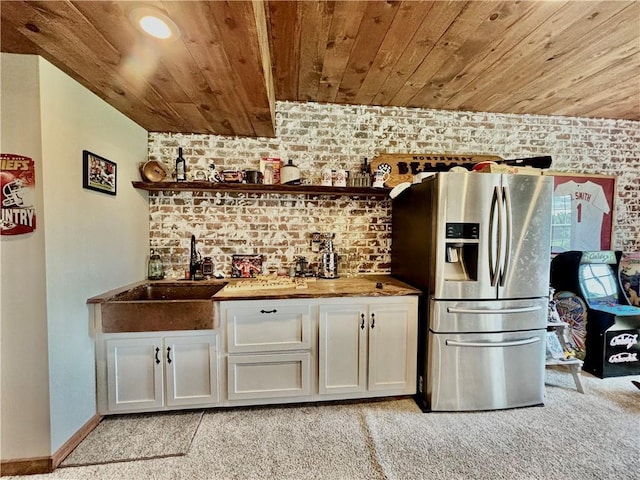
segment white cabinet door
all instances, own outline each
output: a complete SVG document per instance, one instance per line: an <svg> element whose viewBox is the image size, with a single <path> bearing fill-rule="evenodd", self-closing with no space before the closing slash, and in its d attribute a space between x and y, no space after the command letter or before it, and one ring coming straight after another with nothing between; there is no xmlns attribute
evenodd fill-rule
<svg viewBox="0 0 640 480"><path fill-rule="evenodd" d="M126 411L141 409L159 408L163 406L163 372L162 337L149 337L147 338L121 339L106 340L107 360L107 374L108 408L110 412Z"/></svg>
<svg viewBox="0 0 640 480"><path fill-rule="evenodd" d="M402 298L389 297L372 299L339 299L320 306L319 314L319 395L337 394L344 398L357 397L358 393L371 392L390 395L415 394L417 355L417 297Z"/></svg>
<svg viewBox="0 0 640 480"><path fill-rule="evenodd" d="M217 335L195 335L190 336L164 337L164 360L166 364L166 389L168 406L185 405L213 404L219 402L217 347Z"/></svg>
<svg viewBox="0 0 640 480"><path fill-rule="evenodd" d="M319 312L319 394L362 392L366 390L366 380L368 313L368 304L356 303L335 305L321 305Z"/></svg>
<svg viewBox="0 0 640 480"><path fill-rule="evenodd" d="M416 307L407 303L385 303L370 306L369 325L369 346L368 387L369 391L377 391L392 390L396 392L400 391L408 393L413 389L415 394L417 355L417 322Z"/></svg>

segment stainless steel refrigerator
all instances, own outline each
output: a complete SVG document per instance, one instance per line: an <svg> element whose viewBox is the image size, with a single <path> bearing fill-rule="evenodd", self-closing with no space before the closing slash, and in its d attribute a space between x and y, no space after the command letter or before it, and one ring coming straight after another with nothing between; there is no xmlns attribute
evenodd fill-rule
<svg viewBox="0 0 640 480"><path fill-rule="evenodd" d="M551 224L552 176L446 172L438 174L410 187L395 198L392 207L392 275L424 290L420 308L417 399L424 410L443 411L490 410L543 404L544 368L548 306Z"/></svg>

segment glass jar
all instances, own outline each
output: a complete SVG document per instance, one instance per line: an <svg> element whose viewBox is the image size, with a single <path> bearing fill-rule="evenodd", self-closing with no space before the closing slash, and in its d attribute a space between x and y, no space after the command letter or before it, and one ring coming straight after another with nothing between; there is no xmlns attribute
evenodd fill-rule
<svg viewBox="0 0 640 480"><path fill-rule="evenodd" d="M148 280L160 280L164 278L164 270L162 261L160 256L156 253L152 253L149 260L148 267Z"/></svg>
<svg viewBox="0 0 640 480"><path fill-rule="evenodd" d="M202 263L202 273L205 278L211 278L213 275L213 263L211 257L205 257Z"/></svg>

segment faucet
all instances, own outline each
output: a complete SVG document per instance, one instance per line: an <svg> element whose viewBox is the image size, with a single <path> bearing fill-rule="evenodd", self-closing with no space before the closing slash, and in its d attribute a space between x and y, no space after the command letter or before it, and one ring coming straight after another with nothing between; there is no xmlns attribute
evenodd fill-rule
<svg viewBox="0 0 640 480"><path fill-rule="evenodd" d="M191 280L196 280L196 273L200 265L198 258L198 253L196 249L196 240L195 235L191 235L190 252L189 276Z"/></svg>

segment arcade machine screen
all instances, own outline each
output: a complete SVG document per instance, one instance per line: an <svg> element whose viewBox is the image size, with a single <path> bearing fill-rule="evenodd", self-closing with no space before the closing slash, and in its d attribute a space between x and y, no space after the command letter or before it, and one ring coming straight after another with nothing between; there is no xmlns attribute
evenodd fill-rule
<svg viewBox="0 0 640 480"><path fill-rule="evenodd" d="M586 302L592 307L603 305L613 305L617 303L618 298L616 277L611 265L605 264L581 264L579 267L579 280Z"/></svg>
<svg viewBox="0 0 640 480"><path fill-rule="evenodd" d="M638 315L640 311L637 307L630 305L619 304L618 289L618 279L612 266L608 264L581 264L579 267L579 279L581 290L590 308L618 315Z"/></svg>

